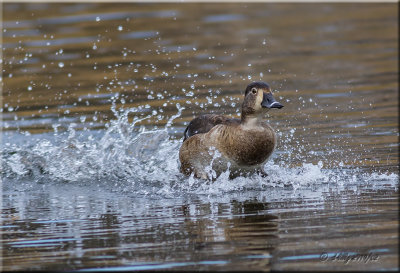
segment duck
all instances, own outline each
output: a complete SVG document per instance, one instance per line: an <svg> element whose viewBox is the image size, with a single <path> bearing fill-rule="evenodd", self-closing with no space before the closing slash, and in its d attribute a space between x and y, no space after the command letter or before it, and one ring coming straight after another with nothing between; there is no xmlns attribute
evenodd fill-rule
<svg viewBox="0 0 400 273"><path fill-rule="evenodd" d="M221 115L211 114L207 114L196 117L189 123L184 132L182 144L179 151L180 168L180 172L187 176L194 175L194 177L209 180L214 180L224 172L229 171L229 178L257 173L264 177L268 175L264 171L262 167L274 151L277 141L277 137L273 128L263 120L267 112L272 109L280 109L284 106L275 99L268 83L262 82L252 82L245 89L240 118L231 118Z"/></svg>

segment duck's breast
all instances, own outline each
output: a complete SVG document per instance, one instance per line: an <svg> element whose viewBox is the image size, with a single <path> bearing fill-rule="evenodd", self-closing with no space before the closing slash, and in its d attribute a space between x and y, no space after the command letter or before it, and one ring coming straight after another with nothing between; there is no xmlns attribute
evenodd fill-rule
<svg viewBox="0 0 400 273"><path fill-rule="evenodd" d="M217 148L228 158L240 166L252 166L261 164L266 161L273 151L276 145L276 136L272 128L268 126L261 126L253 129L249 128L245 128L241 125L236 127L229 126L225 126L219 129L220 130L217 142Z"/></svg>

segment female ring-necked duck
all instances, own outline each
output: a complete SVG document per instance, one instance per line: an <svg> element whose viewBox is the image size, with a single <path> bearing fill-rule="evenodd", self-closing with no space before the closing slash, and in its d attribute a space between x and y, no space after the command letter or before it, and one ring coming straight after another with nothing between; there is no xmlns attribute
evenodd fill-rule
<svg viewBox="0 0 400 273"><path fill-rule="evenodd" d="M263 163L269 158L276 146L276 135L272 127L262 121L263 115L272 108L276 108L280 109L284 106L276 101L273 96L269 85L263 82L253 82L246 87L245 96L242 106L241 119L229 118L224 116L211 114L199 116L191 121L184 132L184 140L179 152L179 158L181 163L180 170L184 174L189 175L193 172L195 177L206 179L211 179L216 177L229 168L231 178L240 175L256 172L266 175L261 168ZM215 173L211 178L207 170L207 166L211 166Z"/></svg>

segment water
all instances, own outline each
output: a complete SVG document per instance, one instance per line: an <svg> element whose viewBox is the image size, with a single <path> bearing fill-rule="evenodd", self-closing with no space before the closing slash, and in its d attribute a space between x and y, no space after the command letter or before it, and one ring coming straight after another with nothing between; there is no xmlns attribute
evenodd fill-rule
<svg viewBox="0 0 400 273"><path fill-rule="evenodd" d="M2 270L144 270L150 269L197 270L333 270L398 269L398 164L399 160L397 14L395 4L195 4L49 4L43 3L21 4L3 3L2 150ZM178 152L185 127L194 116L203 113L219 113L237 117L246 84L257 80L266 81L272 86L275 96L285 107L278 111L270 111L267 120L276 130L279 138L276 152L263 168L270 176L238 177L230 181L226 172L213 183L183 176L178 170Z"/></svg>

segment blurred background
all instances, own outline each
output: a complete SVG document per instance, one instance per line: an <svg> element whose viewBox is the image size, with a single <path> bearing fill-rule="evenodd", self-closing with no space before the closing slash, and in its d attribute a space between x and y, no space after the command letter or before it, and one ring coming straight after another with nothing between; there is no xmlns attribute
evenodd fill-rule
<svg viewBox="0 0 400 273"><path fill-rule="evenodd" d="M174 121L170 132L179 139L187 123L195 116L205 113L220 113L238 117L245 87L252 81L265 81L271 85L278 100L286 106L281 111L270 111L269 121L280 133L280 145L298 145L292 139L303 142L296 152L308 156L303 150L313 151L310 160L321 154L343 159L349 164L397 166L398 158L398 30L395 4L317 3L310 4L238 3L191 3L187 4L153 3L116 4L106 3L77 3L71 4L29 3L23 4L5 3L3 7L3 85L2 132L28 132L32 134L66 130L72 125L75 130L104 129L109 120L116 119L110 106L114 101L116 108L135 108L128 116L129 120L147 117L136 124L152 128L164 127L169 119L178 112L177 106L185 109Z"/></svg>

